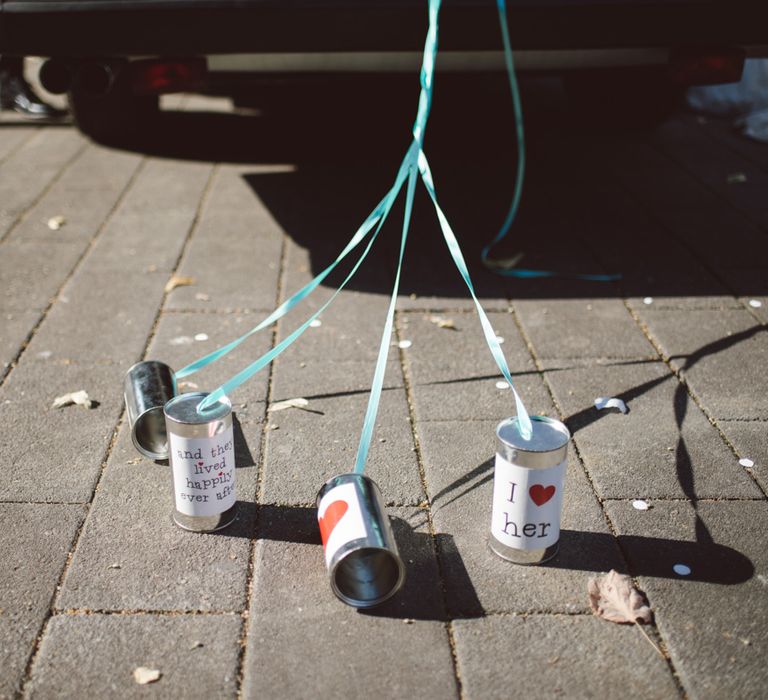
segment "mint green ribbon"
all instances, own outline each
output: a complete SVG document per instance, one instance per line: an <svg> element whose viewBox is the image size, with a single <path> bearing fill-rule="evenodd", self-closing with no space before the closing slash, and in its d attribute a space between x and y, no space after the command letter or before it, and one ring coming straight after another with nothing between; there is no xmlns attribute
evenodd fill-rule
<svg viewBox="0 0 768 700"><path fill-rule="evenodd" d="M233 391L277 357L303 334L311 324L333 301L357 271L373 245L403 185L408 181L398 263L357 453L355 472L360 473L364 470L375 424L391 340L402 265L412 214L417 174L421 177L434 206L445 242L476 306L485 338L494 359L513 392L521 436L530 440L533 426L523 403L514 386L509 368L494 330L475 292L466 263L457 240L438 202L430 167L423 149L424 134L432 103L435 60L437 55L438 21L441 0L429 0L429 23L420 75L421 88L417 114L413 127L413 140L400 166L394 185L363 223L335 261L255 327L239 338L183 368L176 374L177 378L185 377L216 361L236 348L249 337L280 319L315 290L318 286L348 254L370 235L364 250L342 283L329 299L301 325L277 345L208 395L198 406L198 412L202 413L220 399ZM504 0L498 0L511 83L516 93L504 4ZM523 166L519 164L516 192L508 219L510 227L519 204ZM522 118L518 122L518 135L522 139ZM484 252L494 245L497 239Z"/></svg>

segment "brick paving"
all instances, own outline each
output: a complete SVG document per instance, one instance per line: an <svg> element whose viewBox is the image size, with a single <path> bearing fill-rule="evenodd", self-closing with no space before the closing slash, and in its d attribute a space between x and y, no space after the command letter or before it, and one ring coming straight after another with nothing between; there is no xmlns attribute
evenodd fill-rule
<svg viewBox="0 0 768 700"><path fill-rule="evenodd" d="M393 136L362 146L402 125L372 116L371 133L348 133L317 104L260 119L236 114L227 100L177 95L166 101L168 124L183 137L131 151L94 145L69 126L32 127L4 116L0 125L0 432L2 448L0 571L0 697L427 697L765 698L768 642L768 502L768 333L767 147L735 138L725 125L679 114L650 135L577 129L565 108L529 104L529 174L519 223L499 254L525 253L522 265L568 272L622 272L620 282L501 279L478 268L478 252L504 213L511 177L508 140L495 150L489 134L509 131L502 113L472 141L456 139L457 124L436 100L431 146L438 193L463 243L479 291L530 411L563 419L573 431L560 555L543 567L517 567L493 556L487 547L495 424L513 411L460 280L445 254L426 197L417 202L396 325L396 338L412 345L392 348L368 472L381 485L409 576L401 594L379 608L361 613L339 603L329 589L314 513L314 495L326 478L352 468L394 269L398 209L366 264L314 329L235 395L239 519L220 534L194 535L172 526L169 467L140 458L131 445L121 394L124 370L143 357L181 366L250 328L333 259L394 175ZM636 629L595 619L588 608L586 580L611 568L629 573L647 594L656 619L646 630L661 654ZM324 285L303 307L210 369L183 381L208 390L277 343L330 294ZM86 388L98 406L51 409L55 395ZM628 403L628 415L595 410L596 396L619 396ZM314 411L268 412L271 403L302 395ZM131 676L138 665L161 670L159 682L139 687ZM163 291L172 274L196 277L194 285ZM453 319L455 329L437 327L432 315ZM58 232L45 225L56 214L67 220ZM693 569L686 579L672 572L677 562ZM649 499L648 512L632 508L634 498Z"/></svg>

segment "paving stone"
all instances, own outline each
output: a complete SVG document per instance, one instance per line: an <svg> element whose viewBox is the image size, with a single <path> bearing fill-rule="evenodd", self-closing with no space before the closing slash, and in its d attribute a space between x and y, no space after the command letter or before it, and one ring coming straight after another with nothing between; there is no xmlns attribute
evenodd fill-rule
<svg viewBox="0 0 768 700"><path fill-rule="evenodd" d="M731 451L679 381L663 362L605 363L584 362L577 366L561 367L555 365L545 374L560 409L567 416L566 420L598 494L604 498L676 498L697 496L701 498L753 498L761 496L752 481L737 464ZM598 410L593 403L597 397L618 397L628 405L629 413L625 415L614 409Z"/></svg>
<svg viewBox="0 0 768 700"><path fill-rule="evenodd" d="M241 621L238 615L175 616L140 615L59 615L52 619L46 631L27 691L29 698L78 697L87 686L89 696L105 698L143 698L149 696L161 698L235 698ZM133 678L134 669L143 666L161 671L161 679L149 685L139 685Z"/></svg>
<svg viewBox="0 0 768 700"><path fill-rule="evenodd" d="M764 324L768 323L768 270L757 268L733 270L722 269L717 272L724 278L739 297L740 306L749 308L751 314L761 320ZM755 302L759 302L760 306L755 306Z"/></svg>
<svg viewBox="0 0 768 700"><path fill-rule="evenodd" d="M3 334L0 338L0 365L2 369L1 376L17 356L24 346L31 331L40 319L41 315L39 311L22 311L0 312L0 318L3 324Z"/></svg>
<svg viewBox="0 0 768 700"><path fill-rule="evenodd" d="M14 241L5 241L0 248L0 277L3 283L0 293L0 308L7 311L15 311L44 310L61 287L82 254L80 246L61 246L56 248L56 256L44 251L39 243L31 241Z"/></svg>
<svg viewBox="0 0 768 700"><path fill-rule="evenodd" d="M631 568L652 605L658 627L665 641L675 668L689 697L698 699L731 697L764 698L768 675L764 660L768 649L768 608L758 602L765 599L768 575L764 533L768 524L768 502L701 503L698 507L699 521L689 503L657 503L648 511L637 511L625 503L608 503L608 512L617 529L622 546L629 559ZM686 564L693 571L689 577L677 576L671 568L678 563Z"/></svg>
<svg viewBox="0 0 768 700"><path fill-rule="evenodd" d="M587 609L586 587L588 578L596 571L621 570L625 568L615 541L609 531L601 511L575 455L571 451L567 475L559 555L542 566L519 566L503 560L488 549L491 513L496 422L470 422L427 422L416 425L444 575L449 614L453 617L477 617L486 612L577 612Z"/></svg>
<svg viewBox="0 0 768 700"><path fill-rule="evenodd" d="M211 164L169 160L148 159L90 253L87 263L126 278L137 279L141 274L153 271L170 273L176 265L189 232L194 224L200 203L212 172ZM168 278L162 280L163 286Z"/></svg>
<svg viewBox="0 0 768 700"><path fill-rule="evenodd" d="M132 445L126 424L122 428L101 481L56 605L57 609L231 611L244 609L249 542L253 532L255 511L254 501L260 432L257 425L243 424L235 428L236 442L238 519L229 527L215 533L205 534L184 531L172 522L172 484L170 466L140 458Z"/></svg>
<svg viewBox="0 0 768 700"><path fill-rule="evenodd" d="M156 275L143 274L132 277L117 276L111 271L97 269L95 265L85 264L64 287L57 303L53 306L29 345L28 350L33 357L42 352L52 351L54 359L96 363L111 362L132 364L141 357L163 297L163 280Z"/></svg>
<svg viewBox="0 0 768 700"><path fill-rule="evenodd" d="M509 696L514 693L529 698L550 698L562 695L569 698L669 698L678 696L673 678L664 661L633 626L621 626L590 616L533 615L529 617L507 616L473 620L459 620L454 625L457 655L463 693L467 699Z"/></svg>
<svg viewBox="0 0 768 700"><path fill-rule="evenodd" d="M261 318L259 314L238 313L233 314L179 313L163 313L145 356L166 363L176 371L235 339L255 326ZM228 355L196 373L180 380L182 391L212 391L264 353L271 347L272 335L269 328L251 337ZM250 419L261 420L264 413L269 371L265 368L234 392L230 398L242 420ZM197 340L204 334L208 339Z"/></svg>
<svg viewBox="0 0 768 700"><path fill-rule="evenodd" d="M27 141L37 134L38 130L32 126L25 127L19 127L11 129L3 129L0 133L0 161L4 160Z"/></svg>
<svg viewBox="0 0 768 700"><path fill-rule="evenodd" d="M85 244L98 232L99 228L114 207L141 163L142 157L133 153L114 151L90 143L79 158L71 164L63 177L53 184L51 188L29 211L21 222L15 227L8 240L24 240L40 242L42 254L51 250L51 246L68 245L78 242ZM64 224L59 230L51 230L47 223L53 216L64 216Z"/></svg>
<svg viewBox="0 0 768 700"><path fill-rule="evenodd" d="M230 166L221 168L214 181L196 230L187 247L178 274L195 277L197 281L194 286L179 288L170 296L168 309L274 309L276 301L283 232L243 178L243 169ZM204 301L196 298L201 292L210 298Z"/></svg>
<svg viewBox="0 0 768 700"><path fill-rule="evenodd" d="M748 473L752 474L764 490L768 490L768 426L765 421L718 421L718 427L733 446L739 458L749 458L754 462L754 466L746 469Z"/></svg>
<svg viewBox="0 0 768 700"><path fill-rule="evenodd" d="M4 237L18 218L40 195L50 183L69 163L85 145L83 137L72 129L47 129L41 131L26 142L3 162L2 167L6 174L13 173L13 177L3 177L0 186L0 238Z"/></svg>
<svg viewBox="0 0 768 700"><path fill-rule="evenodd" d="M360 434L369 396L360 394L313 399L307 410L291 409L270 413L267 441L262 488L262 502L288 505L314 503L318 491L325 481L334 475L353 471ZM424 500L409 419L407 402L403 390L383 390L367 465L367 472L382 488L386 503L417 504Z"/></svg>
<svg viewBox="0 0 768 700"><path fill-rule="evenodd" d="M598 358L602 357L619 358L644 358L655 356L654 350L620 300L616 299L564 299L544 302L529 300L515 302L515 307L523 327L533 346L535 355L540 359Z"/></svg>
<svg viewBox="0 0 768 700"><path fill-rule="evenodd" d="M249 638L246 652L243 696L256 697L279 690L293 697L332 697L358 694L360 678L375 697L398 697L415 692L427 697L456 697L456 689L444 619L438 574L433 547L422 510L391 509L393 528L407 570L405 586L391 601L369 611L357 611L341 602L332 595L320 545L315 508L264 506L260 513ZM295 666L312 657L312 682L295 674Z"/></svg>
<svg viewBox="0 0 768 700"><path fill-rule="evenodd" d="M122 409L122 378L125 368L113 365L61 364L50 361L21 362L13 371L0 391L0 438L4 447L2 462L6 476L0 489L0 501L85 502L89 501L116 423ZM99 406L89 409L75 405L57 409L51 408L54 398L83 388Z"/></svg>
<svg viewBox="0 0 768 700"><path fill-rule="evenodd" d="M474 314L455 314L450 316L459 330L442 329L429 320L429 315L408 313L400 315L400 336L412 340L412 346L404 350L405 362L410 371L415 413L417 420L491 419L508 414L514 408L514 398L509 388L499 389L495 384L504 380L488 349L479 321ZM517 390L532 414L551 412L551 402L528 351L510 314L490 313L489 319L498 335L503 339L502 346Z"/></svg>
<svg viewBox="0 0 768 700"><path fill-rule="evenodd" d="M0 512L0 524L4 534L0 542L0 557L3 562L3 572L0 578L0 648L4 661L4 669L0 677L0 698L11 698L18 691L29 655L48 611L50 601L54 593L59 574L65 563L73 539L85 513L83 506L51 504L15 504L4 504Z"/></svg>
<svg viewBox="0 0 768 700"><path fill-rule="evenodd" d="M746 311L710 311L700 310L691 312L669 311L647 311L641 316L650 333L672 364L685 378L695 396L713 417L726 419L747 418L759 418L768 414L768 394L765 390L765 376L762 370L768 360L768 337L763 326L759 325Z"/></svg>

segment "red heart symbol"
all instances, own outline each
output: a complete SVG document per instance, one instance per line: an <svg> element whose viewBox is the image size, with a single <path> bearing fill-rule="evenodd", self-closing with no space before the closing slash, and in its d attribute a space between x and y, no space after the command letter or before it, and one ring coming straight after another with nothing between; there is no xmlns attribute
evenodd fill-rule
<svg viewBox="0 0 768 700"><path fill-rule="evenodd" d="M549 501L554 496L556 488L553 484L547 487L537 484L530 487L529 492L531 498L537 506L541 506Z"/></svg>
<svg viewBox="0 0 768 700"><path fill-rule="evenodd" d="M202 461L198 461L198 466L203 466L204 462Z"/></svg>
<svg viewBox="0 0 768 700"><path fill-rule="evenodd" d="M224 472L222 471L218 473L218 477L219 475L220 477L224 475Z"/></svg>
<svg viewBox="0 0 768 700"><path fill-rule="evenodd" d="M348 510L348 506L347 502L339 500L330 504L326 509L323 516L319 518L319 525L324 548L333 530Z"/></svg>

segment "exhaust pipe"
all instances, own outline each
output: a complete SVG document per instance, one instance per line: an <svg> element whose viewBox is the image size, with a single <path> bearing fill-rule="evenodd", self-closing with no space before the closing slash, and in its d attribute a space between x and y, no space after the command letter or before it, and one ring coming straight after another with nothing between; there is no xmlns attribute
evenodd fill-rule
<svg viewBox="0 0 768 700"><path fill-rule="evenodd" d="M91 96L98 97L104 96L111 90L123 65L119 63L104 62L100 61L98 62L85 62L79 68L77 75L77 80L78 86Z"/></svg>
<svg viewBox="0 0 768 700"><path fill-rule="evenodd" d="M73 81L73 73L71 65L66 61L59 59L48 59L41 66L39 72L39 79L43 87L49 92L53 94L65 94L70 88Z"/></svg>

